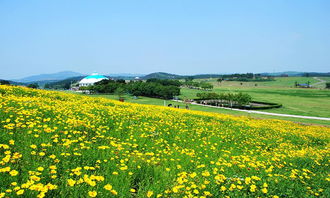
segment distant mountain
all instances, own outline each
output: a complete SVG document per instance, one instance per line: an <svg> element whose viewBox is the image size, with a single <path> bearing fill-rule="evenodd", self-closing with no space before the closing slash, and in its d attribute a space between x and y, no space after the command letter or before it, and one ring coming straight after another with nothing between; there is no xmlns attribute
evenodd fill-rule
<svg viewBox="0 0 330 198"><path fill-rule="evenodd" d="M285 72L269 72L259 73L263 76L280 76L284 75L293 76L291 77L296 76L302 76L305 72L288 71L287 71Z"/></svg>
<svg viewBox="0 0 330 198"><path fill-rule="evenodd" d="M137 77L141 78L142 77L146 75L144 74L140 74L124 73L118 73L116 74L112 74L104 75L107 77L113 79L117 79L132 80L136 78Z"/></svg>
<svg viewBox="0 0 330 198"><path fill-rule="evenodd" d="M173 74L162 72L155 72L157 73L153 73L143 76L142 79L149 79L153 78L162 79L173 79L184 78L184 76Z"/></svg>
<svg viewBox="0 0 330 198"><path fill-rule="evenodd" d="M86 78L85 74L84 76L79 76L63 79L65 80L59 80L59 81L47 83L49 86L49 88L56 89L69 89L71 85L72 84L76 83L83 79L85 76Z"/></svg>
<svg viewBox="0 0 330 198"><path fill-rule="evenodd" d="M190 77L193 77L194 79L198 79L211 78L219 78L223 76L223 74L197 74Z"/></svg>
<svg viewBox="0 0 330 198"><path fill-rule="evenodd" d="M119 73L115 74L109 74L105 76L116 77L141 77L146 75L144 74L139 74L125 73Z"/></svg>
<svg viewBox="0 0 330 198"><path fill-rule="evenodd" d="M13 81L26 83L30 82L43 81L56 81L61 80L72 77L79 76L83 76L83 74L75 72L69 71L61 71L63 72L59 72L50 74L43 74L35 75L27 77L20 79L13 80Z"/></svg>
<svg viewBox="0 0 330 198"><path fill-rule="evenodd" d="M205 74L187 75L181 75L173 74L162 72L155 72L157 73L152 73L147 75L141 78L144 79L156 78L159 79L176 79L191 78L195 79L212 78L218 78L222 76L222 74Z"/></svg>

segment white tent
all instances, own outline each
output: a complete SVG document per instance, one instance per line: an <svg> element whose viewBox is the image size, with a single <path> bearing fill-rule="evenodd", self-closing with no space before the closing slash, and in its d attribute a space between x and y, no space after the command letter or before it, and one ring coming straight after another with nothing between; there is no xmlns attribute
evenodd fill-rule
<svg viewBox="0 0 330 198"><path fill-rule="evenodd" d="M83 86L87 86L92 85L97 82L98 82L104 79L108 79L108 78L102 75L96 74L98 73L94 73L82 79L79 83L79 87Z"/></svg>

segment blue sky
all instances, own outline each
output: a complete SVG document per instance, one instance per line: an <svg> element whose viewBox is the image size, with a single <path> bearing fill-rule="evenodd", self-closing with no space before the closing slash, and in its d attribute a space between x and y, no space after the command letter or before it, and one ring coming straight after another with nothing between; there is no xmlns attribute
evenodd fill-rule
<svg viewBox="0 0 330 198"><path fill-rule="evenodd" d="M0 0L0 78L9 79L18 78L34 74L51 73L66 70L70 70L83 73L90 73L96 71L103 74L120 73L149 73L159 71L181 74L250 72L306 71L315 71L328 72L330 67L330 1L310 0L261 0L257 1L241 0L224 1L218 0L211 1L183 0L164 0L78 1L68 0L44 1L33 1Z"/></svg>

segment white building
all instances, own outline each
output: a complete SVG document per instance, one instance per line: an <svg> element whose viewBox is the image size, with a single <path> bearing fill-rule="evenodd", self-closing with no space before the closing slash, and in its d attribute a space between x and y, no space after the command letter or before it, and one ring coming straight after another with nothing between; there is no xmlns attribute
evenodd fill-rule
<svg viewBox="0 0 330 198"><path fill-rule="evenodd" d="M94 73L82 79L79 83L79 87L86 86L94 85L94 83L98 82L105 79L109 79L108 78L102 75L96 74L98 73Z"/></svg>

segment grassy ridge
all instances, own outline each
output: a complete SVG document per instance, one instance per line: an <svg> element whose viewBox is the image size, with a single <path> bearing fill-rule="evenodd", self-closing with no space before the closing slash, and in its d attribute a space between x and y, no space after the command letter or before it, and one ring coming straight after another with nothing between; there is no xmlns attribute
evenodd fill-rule
<svg viewBox="0 0 330 198"><path fill-rule="evenodd" d="M18 195L29 197L43 196L54 197L96 197L194 197L225 196L240 197L244 196L283 197L330 196L329 186L330 176L328 172L330 128L298 125L291 122L272 120L257 120L246 117L237 117L226 115L177 109L148 105L124 103L101 98L94 98L71 94L6 86L0 86L0 195L11 197Z"/></svg>

